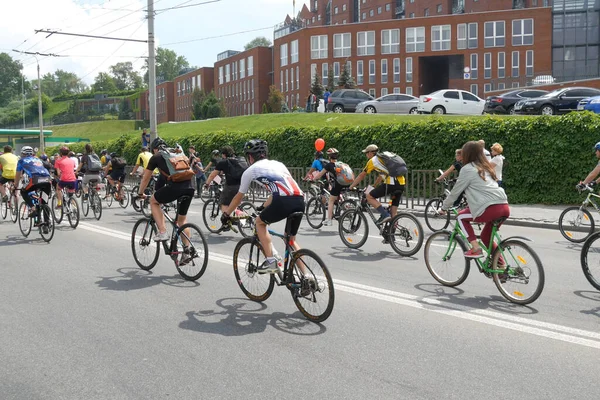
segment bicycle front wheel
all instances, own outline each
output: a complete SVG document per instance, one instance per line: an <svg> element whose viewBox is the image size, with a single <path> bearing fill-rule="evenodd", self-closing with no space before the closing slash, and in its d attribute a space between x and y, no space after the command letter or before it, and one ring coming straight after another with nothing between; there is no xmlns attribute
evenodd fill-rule
<svg viewBox="0 0 600 400"><path fill-rule="evenodd" d="M564 238L575 243L580 243L585 241L594 231L595 225L594 219L589 210L582 207L574 206L565 209L561 214L558 221L559 229Z"/></svg>
<svg viewBox="0 0 600 400"><path fill-rule="evenodd" d="M208 200L212 198L212 190L203 186L202 187L200 197L203 202L207 202Z"/></svg>
<svg viewBox="0 0 600 400"><path fill-rule="evenodd" d="M18 205L18 200L16 194L13 193L10 197L10 206L9 208L11 212L11 219L13 223L16 223L18 219L19 212Z"/></svg>
<svg viewBox="0 0 600 400"><path fill-rule="evenodd" d="M100 197L100 195L95 191L93 191L90 195L90 207L91 207L94 214L94 216L96 220L100 220L100 219L102 215L102 203Z"/></svg>
<svg viewBox="0 0 600 400"><path fill-rule="evenodd" d="M266 261L260 243L255 236L250 238L244 238L235 246L233 257L233 269L236 280L241 290L250 300L260 302L267 300L273 292L275 281L274 275L270 274L259 274L256 269Z"/></svg>
<svg viewBox="0 0 600 400"><path fill-rule="evenodd" d="M426 206L425 209L424 219L427 226L431 231L435 232L443 230L447 228L450 222L450 216L449 212L445 212L443 215L439 213L442 209L443 199L436 198L429 201Z"/></svg>
<svg viewBox="0 0 600 400"><path fill-rule="evenodd" d="M339 236L345 245L350 248L357 249L363 246L366 242L368 238L369 229L367 220L363 212L359 209L349 210L343 213L339 220L338 229Z"/></svg>
<svg viewBox="0 0 600 400"><path fill-rule="evenodd" d="M428 270L434 279L443 285L453 287L462 284L467 278L470 272L469 263L469 259L464 257L464 253L467 249L466 245L461 239L456 236L451 240L451 233L447 231L441 231L432 234L425 243L424 254L425 263Z"/></svg>
<svg viewBox="0 0 600 400"><path fill-rule="evenodd" d="M8 202L3 200L3 196L0 195L0 212L2 219L6 219L8 212Z"/></svg>
<svg viewBox="0 0 600 400"><path fill-rule="evenodd" d="M300 249L294 253L292 260L294 281L291 291L294 302L299 310L305 317L314 322L323 322L329 317L333 309L335 296L334 291L333 281L327 268L321 258L314 252L308 249Z"/></svg>
<svg viewBox="0 0 600 400"><path fill-rule="evenodd" d="M79 208L76 199L72 196L68 201L67 215L67 219L71 227L74 229L78 226L80 214L79 213Z"/></svg>
<svg viewBox="0 0 600 400"><path fill-rule="evenodd" d="M40 206L40 215L38 218L41 224L39 230L40 228L40 234L43 240L48 243L52 240L55 232L55 225L51 210L48 205L45 204Z"/></svg>
<svg viewBox="0 0 600 400"><path fill-rule="evenodd" d="M136 222L132 230L131 245L134 259L140 268L147 271L151 270L156 264L158 260L160 248L159 243L154 241L153 237L158 233L154 221L148 218L142 218Z"/></svg>
<svg viewBox="0 0 600 400"><path fill-rule="evenodd" d="M306 206L306 216L308 224L314 229L318 229L322 227L326 214L326 207L323 205L320 197L312 197L308 202Z"/></svg>
<svg viewBox="0 0 600 400"><path fill-rule="evenodd" d="M205 202L203 209L203 219L204 223L208 230L212 233L219 233L221 229L221 225L220 218L221 210L217 200L211 199Z"/></svg>
<svg viewBox="0 0 600 400"><path fill-rule="evenodd" d="M242 202L238 208L248 217L238 220L239 224L238 225L240 233L245 237L253 237L255 228L254 219L251 214L256 214L256 208L253 203L249 202Z"/></svg>
<svg viewBox="0 0 600 400"><path fill-rule="evenodd" d="M29 217L29 209L26 203L22 202L19 208L18 218L19 224L19 228L24 237L28 237L31 231L32 227L32 218Z"/></svg>
<svg viewBox="0 0 600 400"><path fill-rule="evenodd" d="M206 269L208 261L208 247L204 236L197 225L191 223L187 223L178 229L177 234L177 243L183 250L175 264L180 275L187 280L194 281L198 279L202 276Z"/></svg>
<svg viewBox="0 0 600 400"><path fill-rule="evenodd" d="M493 280L501 294L509 301L518 304L529 304L536 300L541 294L544 286L545 278L543 266L538 256L528 245L521 241L516 239L509 239L500 243L494 252L492 258L492 265L494 270L504 270L500 273L494 273Z"/></svg>
<svg viewBox="0 0 600 400"><path fill-rule="evenodd" d="M54 220L56 224L60 224L62 222L63 216L63 207L58 207L58 200L56 194L52 197L50 204L51 204L51 206ZM63 203L64 201L66 199L63 199Z"/></svg>
<svg viewBox="0 0 600 400"><path fill-rule="evenodd" d="M423 243L424 238L423 229L420 223L413 215L406 213L398 213L389 223L389 233L388 240L394 251L400 255L408 257L417 253L420 249Z"/></svg>
<svg viewBox="0 0 600 400"><path fill-rule="evenodd" d="M600 232L597 232L588 238L584 244L582 249L580 258L582 270L584 275L591 285L598 290L600 290L600 242L597 241L600 239Z"/></svg>

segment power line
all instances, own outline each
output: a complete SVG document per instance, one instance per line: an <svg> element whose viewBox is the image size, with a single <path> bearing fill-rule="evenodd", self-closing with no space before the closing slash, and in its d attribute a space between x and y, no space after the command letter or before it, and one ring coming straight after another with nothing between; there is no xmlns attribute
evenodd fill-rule
<svg viewBox="0 0 600 400"><path fill-rule="evenodd" d="M270 29L272 29L272 25L268 27L260 28L250 30L235 32L227 34L220 35L202 38L194 39L183 41L168 43L163 44L160 46L167 46L172 45L183 44L192 42L208 40L226 37L242 34L265 30Z"/></svg>
<svg viewBox="0 0 600 400"><path fill-rule="evenodd" d="M82 37L94 38L98 39L113 40L133 42L140 42L147 43L147 40L134 39L124 38L120 38L104 36L96 35L90 35L73 33L54 31L46 30L40 29L42 30L36 30L36 33L49 33L48 37L54 34L60 35L64 35Z"/></svg>
<svg viewBox="0 0 600 400"><path fill-rule="evenodd" d="M212 3L220 2L222 0L211 0L203 2L192 4L185 5L190 2L194 0L188 0L176 6L166 8L162 9L156 10L157 15L165 12L170 10L174 10L184 8L192 7L209 4Z"/></svg>

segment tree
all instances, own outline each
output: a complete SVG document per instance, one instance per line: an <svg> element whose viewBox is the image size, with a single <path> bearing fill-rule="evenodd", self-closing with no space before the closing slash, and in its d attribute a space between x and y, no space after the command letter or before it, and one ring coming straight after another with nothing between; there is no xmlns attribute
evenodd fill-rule
<svg viewBox="0 0 600 400"><path fill-rule="evenodd" d="M323 98L324 88L322 84L321 83L321 79L319 75L320 74L315 74L314 80L313 81L311 87L312 92L316 95L318 99L322 99Z"/></svg>
<svg viewBox="0 0 600 400"><path fill-rule="evenodd" d="M142 78L138 72L134 70L132 62L120 62L110 67L110 72L116 86L117 90L129 90L138 89L142 87Z"/></svg>
<svg viewBox="0 0 600 400"><path fill-rule="evenodd" d="M204 119L202 112L202 105L205 101L207 97L205 91L201 90L196 86L192 94L192 116L193 120L200 120Z"/></svg>
<svg viewBox="0 0 600 400"><path fill-rule="evenodd" d="M88 89L86 84L80 80L80 79L75 73L69 72L59 69L58 69L53 73L48 73L42 76L42 88L43 92L52 98L60 95L77 94L84 92Z"/></svg>
<svg viewBox="0 0 600 400"><path fill-rule="evenodd" d="M280 113L282 110L282 106L284 99L282 94L275 85L271 85L269 89L269 93L267 103L267 108L270 113Z"/></svg>
<svg viewBox="0 0 600 400"><path fill-rule="evenodd" d="M129 120L133 119L133 113L130 106L130 102L125 98L123 98L120 104L118 116L119 121L120 120Z"/></svg>
<svg viewBox="0 0 600 400"><path fill-rule="evenodd" d="M329 92L333 92L334 91L336 87L336 83L334 81L334 77L333 70L330 68L328 71L328 78L327 89Z"/></svg>
<svg viewBox="0 0 600 400"><path fill-rule="evenodd" d="M248 43L244 46L244 50L248 50L253 48L256 47L262 46L269 47L273 44L270 40L263 36L264 37L257 37Z"/></svg>
<svg viewBox="0 0 600 400"><path fill-rule="evenodd" d="M19 95L21 92L21 84L22 76L21 72L22 68L22 64L18 61L13 60L11 56L6 53L0 53L0 107L6 106L11 100L15 96Z"/></svg>
<svg viewBox="0 0 600 400"><path fill-rule="evenodd" d="M347 67L347 64L345 64L338 82L338 86L347 89L352 89L356 87L356 85Z"/></svg>
<svg viewBox="0 0 600 400"><path fill-rule="evenodd" d="M39 115L39 106L38 104L39 100L39 96L30 99L29 104L29 114L34 117L38 117ZM49 96L48 96L44 93L42 93L42 113L45 113L51 105L52 101Z"/></svg>
<svg viewBox="0 0 600 400"><path fill-rule="evenodd" d="M217 118L226 116L226 113L224 105L221 99L217 98L217 97L214 91L211 91L206 97L201 107L201 112L204 119Z"/></svg>
<svg viewBox="0 0 600 400"><path fill-rule="evenodd" d="M110 93L116 91L117 89L116 85L113 78L109 74L104 72L100 72L95 79L95 81L92 87L92 92L99 92Z"/></svg>
<svg viewBox="0 0 600 400"><path fill-rule="evenodd" d="M190 66L188 60L183 56L178 56L174 51L158 47L156 53L156 59L155 63L156 67L156 74L157 80L171 81L177 76L179 75L182 70ZM144 68L146 71L144 75L144 82L148 82L148 63L147 59Z"/></svg>

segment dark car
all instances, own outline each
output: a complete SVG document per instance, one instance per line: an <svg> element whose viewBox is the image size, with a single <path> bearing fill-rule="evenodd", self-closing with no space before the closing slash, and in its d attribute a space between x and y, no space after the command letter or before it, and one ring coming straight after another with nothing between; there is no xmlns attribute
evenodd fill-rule
<svg viewBox="0 0 600 400"><path fill-rule="evenodd" d="M515 104L514 109L515 113L520 114L535 114L550 115L566 113L577 110L577 106L580 100L591 97L600 95L600 90L591 88L581 87L570 87L557 89L543 96L536 98L526 99L520 100Z"/></svg>
<svg viewBox="0 0 600 400"><path fill-rule="evenodd" d="M328 99L328 102L326 106L328 111L332 111L337 113L348 112L355 112L356 106L360 103L365 101L374 100L374 98L364 91L357 89L341 89L333 91Z"/></svg>
<svg viewBox="0 0 600 400"><path fill-rule="evenodd" d="M544 90L538 90L518 89L496 96L490 96L486 98L484 110L485 113L514 114L514 106L516 102L523 99L541 97L549 92Z"/></svg>

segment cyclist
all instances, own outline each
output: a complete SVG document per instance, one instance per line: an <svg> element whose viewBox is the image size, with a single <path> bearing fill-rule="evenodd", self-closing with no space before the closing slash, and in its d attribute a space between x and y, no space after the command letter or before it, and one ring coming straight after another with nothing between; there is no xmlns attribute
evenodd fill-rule
<svg viewBox="0 0 600 400"><path fill-rule="evenodd" d="M271 193L264 204L264 208L256 219L256 230L267 261L257 268L259 273L276 273L280 271L273 253L272 240L266 225L286 219L290 215L295 212L303 212L305 208L304 195L297 183L293 178L285 165L278 161L268 159L268 146L266 141L254 139L245 143L244 150L250 166L244 171L238 192L222 215L221 220L225 225L249 189L251 183L255 180L264 185ZM290 241L296 250L301 249L295 239L300 223L299 222L290 227Z"/></svg>
<svg viewBox="0 0 600 400"><path fill-rule="evenodd" d="M462 230L473 247L464 254L466 258L480 258L484 256L471 225L471 221L486 223L481 233L481 239L484 244L489 247L491 239L492 221L510 216L510 210L505 192L498 186L493 165L487 159L479 142L475 141L469 141L462 147L463 166L457 181L449 196L445 199L442 208L446 210L451 207L460 194L465 192L469 207L459 212L457 219Z"/></svg>
<svg viewBox="0 0 600 400"><path fill-rule="evenodd" d="M119 202L121 198L121 191L122 185L125 181L126 173L125 174L126 163L124 159L116 155L118 154L114 152L110 154L110 161L104 168L104 172L107 177L109 183L117 188L117 194L116 198Z"/></svg>
<svg viewBox="0 0 600 400"><path fill-rule="evenodd" d="M324 160L322 151L316 151L314 155L314 160L310 168L305 177L305 179L310 180L314 179L313 178L313 173L317 173L322 171L324 167L327 162Z"/></svg>
<svg viewBox="0 0 600 400"><path fill-rule="evenodd" d="M88 185L90 181L95 180L99 183L101 179L100 176L100 172L102 169L101 162L97 154L93 150L93 146L89 143L85 145L85 155L82 156L82 160L77 169L77 173L83 173L83 178L82 182L83 186L83 198L87 200L88 192Z"/></svg>
<svg viewBox="0 0 600 400"><path fill-rule="evenodd" d="M26 187L22 188L20 191L23 199L29 207L29 214L32 218L36 216L36 211L33 207L33 201L28 193L40 189L49 197L51 192L50 173L43 165L41 160L34 156L34 151L32 147L28 146L24 146L21 150L21 159L18 161L14 180L17 187L21 187L21 179L24 174L28 176L29 182Z"/></svg>
<svg viewBox="0 0 600 400"><path fill-rule="evenodd" d="M230 146L225 146L221 148L222 160L217 163L214 169L209 176L204 186L208 188L214 178L223 172L225 176L225 184L219 200L222 211L226 210L230 204L234 196L238 193L243 172L248 168L248 164L245 159L235 156L234 149Z"/></svg>
<svg viewBox="0 0 600 400"><path fill-rule="evenodd" d="M76 171L78 167L79 163L79 159L77 155L72 151L70 151L68 155L68 157L74 161L75 165L74 171Z"/></svg>
<svg viewBox="0 0 600 400"><path fill-rule="evenodd" d="M0 193L5 203L8 199L5 187L6 183L15 179L19 157L12 153L12 148L9 144L4 147L4 153L0 157L0 170L2 171L2 175L0 177Z"/></svg>
<svg viewBox="0 0 600 400"><path fill-rule="evenodd" d="M70 152L68 147L64 146L60 148L60 153L61 157L55 161L55 167L59 182L58 180L57 201L58 199L56 207L57 209L62 207L63 198L61 189L65 188L75 190L76 188L77 179L75 173L75 161L68 156Z"/></svg>
<svg viewBox="0 0 600 400"><path fill-rule="evenodd" d="M216 149L211 152L211 159L208 165L206 166L205 171L209 170L211 166L215 166L220 160L220 151L217 149Z"/></svg>
<svg viewBox="0 0 600 400"><path fill-rule="evenodd" d="M600 173L600 141L594 147L594 152L598 160L598 164L594 168L585 178L585 179L576 186L581 189L585 188L585 186L593 182L595 184L600 183L600 178L596 179L596 178Z"/></svg>
<svg viewBox="0 0 600 400"><path fill-rule="evenodd" d="M136 159L136 163L133 169L130 174L131 176L135 175L138 170L139 167L142 166L142 170L138 173L140 176L143 175L143 172L147 166L148 162L152 156L152 153L150 153L148 147L142 147L141 150ZM152 174L158 174L158 170L154 170Z"/></svg>
<svg viewBox="0 0 600 400"><path fill-rule="evenodd" d="M451 166L445 171L443 173L440 177L436 178L436 182L441 182L453 172L456 171L458 174L463 166L462 161L462 149L455 149L455 160ZM464 197L464 193L461 193L456 200L454 204L455 207L459 205ZM445 214L445 211L441 211L440 214L443 215Z"/></svg>
<svg viewBox="0 0 600 400"><path fill-rule="evenodd" d="M378 146L374 144L370 144L362 151L369 160L363 170L356 178L349 188L351 190L359 184L363 180L365 176L373 171L380 173L373 185L377 186L366 195L367 202L379 211L380 217L376 223L386 222L396 215L399 204L405 185L405 179L403 176L391 177L387 169L381 160L376 156L379 150ZM381 204L377 199L389 194L391 198L391 215ZM382 184L379 184L383 181L386 181Z"/></svg>
<svg viewBox="0 0 600 400"><path fill-rule="evenodd" d="M104 167L109 163L111 159L107 149L103 149L102 151L101 149L101 157L100 159L103 167Z"/></svg>

